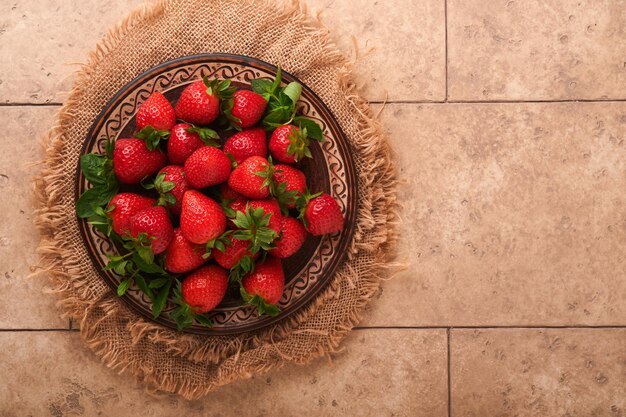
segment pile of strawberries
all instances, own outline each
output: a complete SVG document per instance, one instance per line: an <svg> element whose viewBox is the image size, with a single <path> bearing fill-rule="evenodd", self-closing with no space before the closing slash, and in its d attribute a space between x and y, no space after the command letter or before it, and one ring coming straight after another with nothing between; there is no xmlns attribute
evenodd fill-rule
<svg viewBox="0 0 626 417"><path fill-rule="evenodd" d="M125 248L121 255L110 254L106 268L124 277L118 287L120 297L133 283L152 300L154 318L160 315L169 298L178 305L171 315L181 329L195 323L208 326L212 324L206 314L220 304L231 282L239 283L243 301L256 307L259 314L279 314L277 304L284 291L284 276L281 260L299 251L309 233L316 236L342 231L344 220L340 207L329 194L309 193L305 174L297 168L300 160L310 156L310 140L323 141L322 131L316 123L297 114L296 107L302 88L296 81L282 87L280 69L275 80L257 79L251 82L252 90L237 89L227 80L199 80L187 85L174 107L160 92L153 92L137 111L135 137L107 142L106 154L92 153L81 157L81 170L91 186L76 202L77 214L107 234L109 238Z"/></svg>

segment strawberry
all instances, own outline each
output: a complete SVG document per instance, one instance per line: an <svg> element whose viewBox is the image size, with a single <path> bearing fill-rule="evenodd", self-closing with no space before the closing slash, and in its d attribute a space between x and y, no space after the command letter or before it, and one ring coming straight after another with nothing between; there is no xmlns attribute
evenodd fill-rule
<svg viewBox="0 0 626 417"><path fill-rule="evenodd" d="M194 244L184 237L180 228L175 228L173 234L173 238L167 249L165 256L165 269L172 273L185 273L197 268L205 263L206 259L203 256L205 251L203 246Z"/></svg>
<svg viewBox="0 0 626 417"><path fill-rule="evenodd" d="M139 108L136 115L136 123L138 130L143 130L147 125L151 126L156 130L161 130L170 131L176 122L176 116L173 108L169 101L164 97L162 93L155 91L148 98Z"/></svg>
<svg viewBox="0 0 626 417"><path fill-rule="evenodd" d="M306 177L303 172L291 166L283 164L276 164L274 168L272 193L278 200L281 205L289 209L292 209L296 207L296 201L299 196L305 193L306 189Z"/></svg>
<svg viewBox="0 0 626 417"><path fill-rule="evenodd" d="M216 80L210 81L204 76L203 80L199 80L190 84L183 90L175 108L176 116L180 119L186 122L201 125L207 125L215 121L219 114L220 110L220 100L228 100L232 95L235 88L230 86L230 80L220 81Z"/></svg>
<svg viewBox="0 0 626 417"><path fill-rule="evenodd" d="M285 217L283 221L280 237L274 243L276 248L270 251L269 253L279 258L286 258L295 254L302 246L306 238L307 233L306 230L300 221L292 217Z"/></svg>
<svg viewBox="0 0 626 417"><path fill-rule="evenodd" d="M263 200L252 200L247 203L252 209L256 209L260 208L263 209L264 214L270 216L269 219L268 227L273 230L279 235L281 231L283 226L283 216L281 212L280 207L277 201L273 199L267 199Z"/></svg>
<svg viewBox="0 0 626 417"><path fill-rule="evenodd" d="M231 235L227 238L229 242L225 246L224 251L217 250L211 251L216 262L224 268L230 269L237 265L244 256L252 256L248 249L249 245L249 242L245 240L238 240Z"/></svg>
<svg viewBox="0 0 626 417"><path fill-rule="evenodd" d="M154 187L160 196L158 202L159 205L168 205L173 214L179 215L181 211L183 194L191 187L186 179L183 167L175 165L169 165L160 170L154 183Z"/></svg>
<svg viewBox="0 0 626 417"><path fill-rule="evenodd" d="M220 205L210 198L199 192L194 190L189 190L183 195L180 221L180 225L183 235L190 241L197 244L205 244L220 236L226 230L226 217L224 211Z"/></svg>
<svg viewBox="0 0 626 417"><path fill-rule="evenodd" d="M166 157L163 152L157 149L153 150L149 150L144 140L133 138L131 139L122 139L116 141L113 153L113 165L115 174L122 183L130 184L134 184L138 183L147 177L153 174L166 165Z"/></svg>
<svg viewBox="0 0 626 417"><path fill-rule="evenodd" d="M228 180L228 184L230 188L246 197L256 199L262 199L268 197L273 168L269 161L263 157L257 156L253 156L246 159L233 170Z"/></svg>
<svg viewBox="0 0 626 417"><path fill-rule="evenodd" d="M337 232L343 229L344 218L340 207L333 197L327 194L320 193L313 195L307 193L300 197L297 202L300 213L299 217L303 222L309 232L313 235L317 236Z"/></svg>
<svg viewBox="0 0 626 417"><path fill-rule="evenodd" d="M172 128L168 142L167 149L168 158L172 164L183 165L187 158L196 150L205 145L213 146L216 143L213 141L219 139L219 135L211 129L198 127L185 123L179 123Z"/></svg>
<svg viewBox="0 0 626 417"><path fill-rule="evenodd" d="M282 296L284 288L284 273L280 259L269 255L263 263L256 265L254 271L243 277L241 284L241 293L242 297L246 303L256 306L259 315L265 314L272 315L277 315L280 311L276 305Z"/></svg>
<svg viewBox="0 0 626 417"><path fill-rule="evenodd" d="M312 157L309 147L310 142L307 136L306 129L301 129L292 125L284 125L275 129L269 140L269 149L273 158L281 162L288 163L293 163L298 161L305 157Z"/></svg>
<svg viewBox="0 0 626 417"><path fill-rule="evenodd" d="M153 206L140 211L131 217L130 222L130 234L134 237L142 241L140 234L145 234L147 241L142 243L150 242L152 250L155 255L164 252L167 248L173 237L173 228L167 212L163 206Z"/></svg>
<svg viewBox="0 0 626 417"><path fill-rule="evenodd" d="M130 230L130 220L137 212L155 205L156 201L155 199L132 193L119 193L112 198L108 205L108 214L112 222L112 228L115 233L122 236L126 235Z"/></svg>
<svg viewBox="0 0 626 417"><path fill-rule="evenodd" d="M231 155L237 164L241 164L246 158L253 156L258 156L265 157L267 154L266 133L262 128L256 128L254 129L244 130L234 135L227 139L224 145L224 152Z"/></svg>
<svg viewBox="0 0 626 417"><path fill-rule="evenodd" d="M228 277L226 271L217 265L208 265L190 274L174 291L174 298L178 306L170 315L175 321L179 330L189 326L193 323L194 319L199 323L208 327L212 326L212 322L203 314L215 308L223 299L226 293L228 286Z"/></svg>
<svg viewBox="0 0 626 417"><path fill-rule="evenodd" d="M237 127L246 129L253 126L260 121L263 116L268 102L260 95L250 90L238 90L233 95L233 106L231 112L232 117L238 119L235 123Z"/></svg>
<svg viewBox="0 0 626 417"><path fill-rule="evenodd" d="M214 147L208 146L203 146L195 151L185 162L185 174L188 182L195 188L203 188L222 183L228 180L231 170L231 162L224 152Z"/></svg>

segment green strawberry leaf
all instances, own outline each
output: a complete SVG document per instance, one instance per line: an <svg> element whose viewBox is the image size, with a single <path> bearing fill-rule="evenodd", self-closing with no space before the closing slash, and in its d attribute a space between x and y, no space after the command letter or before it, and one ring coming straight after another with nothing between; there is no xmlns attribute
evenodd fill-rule
<svg viewBox="0 0 626 417"><path fill-rule="evenodd" d="M106 205L117 193L118 189L108 189L96 186L85 191L76 202L76 210L78 218L87 218L97 215L96 208Z"/></svg>
<svg viewBox="0 0 626 417"><path fill-rule="evenodd" d="M157 289L162 287L168 283L171 279L170 277L165 277L161 278L158 278L151 280L148 286L152 289Z"/></svg>
<svg viewBox="0 0 626 417"><path fill-rule="evenodd" d="M292 123L296 125L302 130L306 129L307 135L311 138L316 140L320 142L324 142L325 140L322 129L319 124L309 119L302 116L296 116Z"/></svg>
<svg viewBox="0 0 626 417"><path fill-rule="evenodd" d="M158 148L161 140L166 140L170 137L170 132L165 130L161 131L154 129L152 126L148 125L141 130L135 133L134 137L144 140L148 149L152 151Z"/></svg>
<svg viewBox="0 0 626 417"><path fill-rule="evenodd" d="M200 138L205 145L219 148L222 145L217 141L221 140L219 134L214 130L209 128L192 126L192 127L185 130L189 133L196 133Z"/></svg>
<svg viewBox="0 0 626 417"><path fill-rule="evenodd" d="M167 283L162 287L160 289L153 303L152 310L152 314L155 319L159 317L162 311L166 304L172 283L172 279L169 279Z"/></svg>
<svg viewBox="0 0 626 417"><path fill-rule="evenodd" d="M210 319L204 315L200 314L196 314L194 318L195 318L196 322L202 326L210 328L214 326L214 322Z"/></svg>
<svg viewBox="0 0 626 417"><path fill-rule="evenodd" d="M300 97L302 91L302 87L299 83L294 81L290 83L283 89L283 93L290 98L292 103L295 105L298 101Z"/></svg>
<svg viewBox="0 0 626 417"><path fill-rule="evenodd" d="M117 289L117 293L118 297L122 297L126 292L130 286L132 282L132 278L127 278L119 283Z"/></svg>
<svg viewBox="0 0 626 417"><path fill-rule="evenodd" d="M141 274L137 273L135 276L135 282L140 290L150 298L150 300L154 302L154 295L152 291L147 284L144 278Z"/></svg>

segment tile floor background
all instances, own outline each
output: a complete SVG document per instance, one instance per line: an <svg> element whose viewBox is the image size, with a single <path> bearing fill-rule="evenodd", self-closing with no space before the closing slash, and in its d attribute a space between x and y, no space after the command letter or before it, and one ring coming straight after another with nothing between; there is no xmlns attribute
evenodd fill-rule
<svg viewBox="0 0 626 417"><path fill-rule="evenodd" d="M331 365L322 359L304 367L292 367L226 387L201 401L188 402L173 396L149 397L127 376L119 376L101 365L82 345L71 324L58 318L53 297L42 294L43 281L25 279L36 260L37 233L32 224L31 177L36 169L31 164L43 156L36 140L48 128L71 85L73 71L108 29L141 0L6 0L0 3L0 122L4 126L0 148L0 211L6 215L0 225L0 290L4 295L0 310L0 417L166 415L209 416L338 415L363 416L626 416L626 0L308 0L331 29L335 41L348 54L352 54L352 34L376 49L357 64L356 74L373 106L379 110L387 97L381 117L397 157L404 234L397 252L409 267L383 287L360 326L343 342L346 349Z"/></svg>

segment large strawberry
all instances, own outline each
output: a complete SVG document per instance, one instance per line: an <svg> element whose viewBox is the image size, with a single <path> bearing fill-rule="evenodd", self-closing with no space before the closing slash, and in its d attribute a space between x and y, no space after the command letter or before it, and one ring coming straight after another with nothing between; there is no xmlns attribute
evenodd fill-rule
<svg viewBox="0 0 626 417"><path fill-rule="evenodd" d="M158 204L160 205L169 206L172 213L178 215L180 214L182 205L182 198L185 192L191 188L185 176L185 173L183 167L175 165L170 165L161 169L157 175L154 183L154 187L159 194Z"/></svg>
<svg viewBox="0 0 626 417"><path fill-rule="evenodd" d="M162 93L155 91L148 98L139 108L136 115L136 124L138 129L141 130L148 126L152 126L155 130L168 131L173 127L176 121L176 116L173 108L169 101L164 97Z"/></svg>
<svg viewBox="0 0 626 417"><path fill-rule="evenodd" d="M270 251L271 254L279 258L286 258L295 254L302 246L306 238L307 233L306 230L300 221L292 217L284 217L281 232L279 239L274 241L276 248Z"/></svg>
<svg viewBox="0 0 626 417"><path fill-rule="evenodd" d="M343 230L344 218L340 207L333 197L327 194L320 193L313 195L307 193L298 199L298 206L300 213L299 217L304 223L308 231L313 235L317 236L337 232Z"/></svg>
<svg viewBox="0 0 626 417"><path fill-rule="evenodd" d="M272 194L276 197L281 205L289 209L295 208L297 198L306 192L306 176L302 171L286 164L278 164L274 166L273 183L271 190Z"/></svg>
<svg viewBox="0 0 626 417"><path fill-rule="evenodd" d="M207 259L203 256L205 252L204 246L195 244L189 241L184 237L180 228L175 228L173 238L165 254L165 269L172 273L185 273L193 270L205 263Z"/></svg>
<svg viewBox="0 0 626 417"><path fill-rule="evenodd" d="M231 155L237 164L239 164L249 157L254 156L258 156L265 157L267 154L266 132L261 128L253 128L255 129L244 130L228 138L224 145L224 152Z"/></svg>
<svg viewBox="0 0 626 417"><path fill-rule="evenodd" d="M190 241L197 244L205 244L220 236L226 230L226 217L224 211L220 205L210 198L199 192L194 190L189 190L183 196L180 220L180 225L183 235Z"/></svg>
<svg viewBox="0 0 626 417"><path fill-rule="evenodd" d="M252 200L247 203L253 209L262 209L265 215L269 215L268 227L273 230L279 235L283 226L283 220L284 218L281 212L280 207L277 201L273 199L265 199L263 200Z"/></svg>
<svg viewBox="0 0 626 417"><path fill-rule="evenodd" d="M156 206L147 208L136 213L130 220L130 234L135 238L139 239L142 244L150 244L152 251L155 255L164 252L167 248L173 237L173 228L167 212L165 208L161 206Z"/></svg>
<svg viewBox="0 0 626 417"><path fill-rule="evenodd" d="M194 319L201 324L210 327L212 324L210 320L201 314L208 312L216 307L223 299L226 293L228 286L228 277L226 271L217 265L208 265L190 274L178 287L174 292L175 301L179 306L170 314L177 324L179 330L189 326L193 323Z"/></svg>
<svg viewBox="0 0 626 417"><path fill-rule="evenodd" d="M222 183L228 180L231 170L231 162L224 152L212 146L203 146L195 151L185 162L184 167L186 178L190 185L196 188L203 188Z"/></svg>
<svg viewBox="0 0 626 417"><path fill-rule="evenodd" d="M170 163L178 165L183 165L188 157L196 150L203 146L216 144L215 140L219 139L219 135L211 129L198 127L185 123L179 123L174 126L171 131L167 146L167 155Z"/></svg>
<svg viewBox="0 0 626 417"><path fill-rule="evenodd" d="M183 90L175 108L176 116L180 119L186 122L201 125L207 125L213 122L219 116L220 110L220 100L230 100L235 89L230 85L230 81L209 81L206 77L202 80L199 80L190 84Z"/></svg>
<svg viewBox="0 0 626 417"><path fill-rule="evenodd" d="M312 157L309 147L310 142L305 129L301 129L293 125L284 125L275 129L269 140L269 149L273 158L281 162L288 163L294 163L306 157Z"/></svg>
<svg viewBox="0 0 626 417"><path fill-rule="evenodd" d="M264 262L256 265L254 271L245 276L242 280L241 285L241 293L242 297L246 303L256 306L259 315L265 314L272 315L278 314L280 310L276 305L282 296L284 289L284 273L280 259L269 255Z"/></svg>
<svg viewBox="0 0 626 417"><path fill-rule="evenodd" d="M249 250L249 241L236 239L231 235L226 239L228 239L223 251L219 250L213 250L212 253L213 257L218 264L227 269L230 269L237 265L244 256L252 256Z"/></svg>
<svg viewBox="0 0 626 417"><path fill-rule="evenodd" d="M166 157L164 153L157 149L153 150L149 150L144 140L134 138L129 139L122 139L116 141L113 153L113 165L115 174L122 183L131 184L135 184L160 170L166 163Z"/></svg>
<svg viewBox="0 0 626 417"><path fill-rule="evenodd" d="M156 201L155 199L132 193L119 193L110 200L107 211L111 221L112 230L119 235L123 236L128 234L130 230L130 220L137 212L155 205Z"/></svg>
<svg viewBox="0 0 626 417"><path fill-rule="evenodd" d="M260 121L263 116L268 102L260 95L250 90L239 90L234 93L231 114L235 120L235 124L237 127L245 129L253 126Z"/></svg>
<svg viewBox="0 0 626 417"><path fill-rule="evenodd" d="M235 168L228 179L228 185L235 191L246 197L256 199L262 199L269 196L271 179L273 172L273 168L269 161L263 157L257 156L253 156L248 158Z"/></svg>

